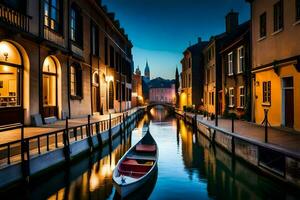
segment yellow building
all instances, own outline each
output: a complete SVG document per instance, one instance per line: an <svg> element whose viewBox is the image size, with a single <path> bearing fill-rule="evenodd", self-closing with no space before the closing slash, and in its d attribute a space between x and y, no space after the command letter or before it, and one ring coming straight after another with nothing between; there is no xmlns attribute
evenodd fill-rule
<svg viewBox="0 0 300 200"><path fill-rule="evenodd" d="M254 113L252 117L255 122L259 124L264 120L264 109L268 110L268 118L271 126L279 126L291 128L300 131L300 108L297 104L300 100L300 42L299 38L300 30L300 4L295 2L295 0L249 0L252 8L252 43L253 51L252 58L253 62L252 71L254 77L252 82L253 86L253 100L252 104Z"/></svg>

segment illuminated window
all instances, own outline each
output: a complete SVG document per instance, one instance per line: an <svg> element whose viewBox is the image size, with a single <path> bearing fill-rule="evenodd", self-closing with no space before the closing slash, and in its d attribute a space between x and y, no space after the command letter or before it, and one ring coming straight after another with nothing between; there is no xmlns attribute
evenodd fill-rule
<svg viewBox="0 0 300 200"><path fill-rule="evenodd" d="M244 47L242 46L238 48L238 62L237 71L238 73L242 73L244 71L245 63L245 54Z"/></svg>
<svg viewBox="0 0 300 200"><path fill-rule="evenodd" d="M234 88L229 88L229 107L234 107Z"/></svg>
<svg viewBox="0 0 300 200"><path fill-rule="evenodd" d="M273 15L274 13L274 32L281 30L283 27L283 1L281 0L279 1L275 4L273 8L274 12Z"/></svg>
<svg viewBox="0 0 300 200"><path fill-rule="evenodd" d="M263 82L263 104L271 104L271 81L265 81L267 82Z"/></svg>
<svg viewBox="0 0 300 200"><path fill-rule="evenodd" d="M233 75L233 52L230 52L228 55L228 73L229 77L231 75Z"/></svg>
<svg viewBox="0 0 300 200"><path fill-rule="evenodd" d="M60 0L44 0L44 25L53 30L57 32L61 31L60 30L61 19L60 10L61 4Z"/></svg>
<svg viewBox="0 0 300 200"><path fill-rule="evenodd" d="M19 68L6 65L0 65L0 108L3 107L11 107L18 106L19 104L19 89L18 84L20 79L19 78Z"/></svg>

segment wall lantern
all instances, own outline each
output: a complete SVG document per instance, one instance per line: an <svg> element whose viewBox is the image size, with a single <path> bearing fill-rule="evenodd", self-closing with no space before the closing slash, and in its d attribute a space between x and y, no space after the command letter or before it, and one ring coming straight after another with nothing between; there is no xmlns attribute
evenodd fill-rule
<svg viewBox="0 0 300 200"><path fill-rule="evenodd" d="M8 59L8 53L6 52L4 52L3 55L5 59L6 62Z"/></svg>

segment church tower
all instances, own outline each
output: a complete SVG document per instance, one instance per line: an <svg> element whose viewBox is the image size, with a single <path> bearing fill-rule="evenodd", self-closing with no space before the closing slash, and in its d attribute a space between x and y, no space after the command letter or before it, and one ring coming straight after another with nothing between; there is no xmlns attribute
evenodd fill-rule
<svg viewBox="0 0 300 200"><path fill-rule="evenodd" d="M150 79L150 69L148 63L148 61L146 61L146 65L145 68L144 73L145 79L146 77L149 81Z"/></svg>

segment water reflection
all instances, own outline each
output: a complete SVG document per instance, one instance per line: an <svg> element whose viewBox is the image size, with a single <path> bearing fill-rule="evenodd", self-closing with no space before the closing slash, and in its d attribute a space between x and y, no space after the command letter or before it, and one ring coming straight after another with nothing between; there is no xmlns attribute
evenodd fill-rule
<svg viewBox="0 0 300 200"><path fill-rule="evenodd" d="M248 167L244 162L234 159L227 153L221 149L213 145L204 137L199 133L193 133L191 127L186 126L183 121L176 119L163 109L152 109L149 116L146 115L137 125L137 128L132 132L126 133L125 141L122 137L114 139L114 149L110 154L107 146L101 152L97 152L91 156L77 162L70 167L64 168L46 179L33 182L29 185L17 187L5 192L3 197L1 193L0 199L111 199L120 199L115 190L112 183L112 171L123 154L142 137L142 129L144 122L150 121L150 129L151 133L157 142L159 147L159 153L158 172L151 181L137 192L127 198L130 199L242 199L300 199L300 195L297 189L289 188L283 184L267 177Z"/></svg>

